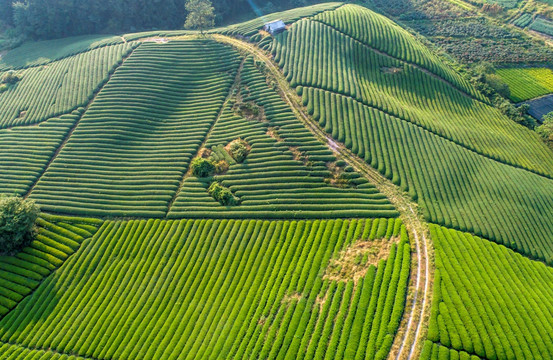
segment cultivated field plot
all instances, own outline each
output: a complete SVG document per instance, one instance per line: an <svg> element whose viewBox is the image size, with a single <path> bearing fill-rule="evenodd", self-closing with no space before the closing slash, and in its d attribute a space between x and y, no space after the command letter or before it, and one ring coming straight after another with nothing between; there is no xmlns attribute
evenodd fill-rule
<svg viewBox="0 0 553 360"><path fill-rule="evenodd" d="M19 82L0 94L0 129L16 126L31 125L72 111L81 106L85 106L93 97L95 92L99 90L107 81L110 75L130 52L135 44L128 43L104 47L86 52L41 66L18 71L17 74L22 78Z"/></svg>
<svg viewBox="0 0 553 360"><path fill-rule="evenodd" d="M35 126L24 126L11 129L0 129L0 180L1 186L0 193L24 196L38 180L45 170L53 156L84 111L82 108L72 113L56 118L50 119Z"/></svg>
<svg viewBox="0 0 553 360"><path fill-rule="evenodd" d="M30 245L14 255L0 255L0 318L6 314L35 289L46 278L56 269L62 265L65 260L79 248L84 239L91 238L102 222L91 219L72 219L68 220L44 215L45 219L40 218L37 222L38 227L36 239Z"/></svg>
<svg viewBox="0 0 553 360"><path fill-rule="evenodd" d="M538 17L533 21L529 27L532 31L533 30L540 32L549 36L553 36L553 21L544 18Z"/></svg>
<svg viewBox="0 0 553 360"><path fill-rule="evenodd" d="M211 152L213 159L229 161L230 166L227 173L210 178L187 177L177 198L169 213L170 218L195 217L300 218L393 217L398 215L388 200L371 184L344 164L340 164L329 149L311 135L297 119L289 107L269 85L267 79L250 57L245 62L233 90L234 95L226 102L222 112L206 140L204 149ZM217 181L228 187L240 201L237 206L222 206L208 194L208 188L213 181ZM242 163L237 163L223 147L236 139L242 139L251 145L251 151ZM239 107L249 106L254 111L258 112L257 116L238 115Z"/></svg>
<svg viewBox="0 0 553 360"><path fill-rule="evenodd" d="M552 231L550 216L553 212L553 180L520 168L536 168L551 161L551 151L531 132L498 115L496 110L459 94L451 86L449 94L440 90L435 101L429 103L421 84L432 81L438 86L447 86L421 71L416 83L422 88L405 93L409 84L395 85L394 76L402 78L410 65L403 65L399 74L377 74L376 70L369 76L350 80L370 67L377 69L368 56L367 64L348 63L352 57L347 55L348 44L354 45L347 37L335 33L332 42L343 41L341 57L335 46L315 52L320 56L310 56L298 45L294 57L287 57L296 44L302 44L302 40L294 41L294 33L300 39L312 37L308 44L332 44L324 35L333 33L332 29L323 30L313 22L302 20L294 25L287 36L280 36L274 44L278 60L303 98L307 109L325 130L406 191L421 204L426 218L434 223L467 231L516 249L531 256L553 262ZM452 139L438 131L429 131L400 106L390 106L400 98L420 109L439 114L444 107L455 106L452 117L434 118L433 127L437 124L445 130L453 126ZM496 155L487 158L467 148L467 142ZM467 111L464 123L450 123L449 119L459 118L457 114L463 114L465 105ZM513 159L515 167L502 163L498 154ZM472 107L479 108L481 123L476 123L477 113L470 114ZM337 64L338 69L325 71L330 64ZM505 128L497 128L500 122L512 131L508 135ZM356 82L361 85L350 89L348 85ZM543 154L543 159L535 156L536 152ZM473 104L462 105L461 99ZM324 74L337 74L336 79ZM525 145L519 142L522 138L526 139ZM388 111L399 114L393 117ZM466 134L464 138L457 137L462 133ZM520 152L521 146L528 150ZM363 54L372 54L369 49ZM512 154L517 154L516 162Z"/></svg>
<svg viewBox="0 0 553 360"><path fill-rule="evenodd" d="M511 100L518 102L524 101L542 96L548 94L553 93L553 71L548 68L506 68L504 69L498 69L497 73L509 86L511 93Z"/></svg>
<svg viewBox="0 0 553 360"><path fill-rule="evenodd" d="M550 321L553 315L553 270L542 263L530 260L505 248L473 236L436 226L431 226L431 234L436 250L436 265L431 316L428 333L429 340L425 344L421 359L459 359L454 353L447 348L465 352L460 357L468 359L468 354L476 355L480 358L515 359L544 359L553 357L553 327Z"/></svg>
<svg viewBox="0 0 553 360"><path fill-rule="evenodd" d="M230 48L208 40L176 41L165 44L146 43L140 46L117 71L89 108L65 146L40 180L31 194L31 198L37 200L44 210L65 213L77 213L102 216L109 215L155 217L165 216L169 204L175 193L191 159L197 151L216 118L234 80L240 61L236 52Z"/></svg>
<svg viewBox="0 0 553 360"><path fill-rule="evenodd" d="M26 42L20 46L14 49L9 51L0 58L0 71L8 69L17 69L46 64L63 58L106 46L118 44L123 42L122 38L117 36L103 35L85 35L81 36L69 37L60 39L31 42Z"/></svg>
<svg viewBox="0 0 553 360"><path fill-rule="evenodd" d="M273 45L274 56L293 87L299 86L325 90L348 96L366 105L415 124L483 155L548 176L553 177L553 154L534 132L521 127L503 115L498 110L464 94L455 87L433 75L404 61L377 51L372 45L359 42L329 26L316 21L306 19L297 22L286 32L278 36ZM397 43L417 42L412 36L404 32ZM360 20L357 28L370 33L371 27L362 27ZM336 14L336 23L340 19ZM340 10L349 8L344 6Z"/></svg>
<svg viewBox="0 0 553 360"><path fill-rule="evenodd" d="M94 236L52 276L48 277L34 293L0 321L0 341L16 345L3 345L9 351L30 360L29 349L48 349L56 352L100 359L178 359L211 357L242 358L386 358L402 315L409 272L410 249L406 233L399 220L377 220L273 222L265 221L202 220L106 222ZM41 359L57 358L47 352L42 355Z"/></svg>

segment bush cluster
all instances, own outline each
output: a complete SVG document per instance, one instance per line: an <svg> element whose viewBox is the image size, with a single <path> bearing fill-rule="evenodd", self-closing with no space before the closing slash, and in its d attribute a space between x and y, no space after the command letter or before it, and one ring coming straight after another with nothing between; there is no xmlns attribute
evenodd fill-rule
<svg viewBox="0 0 553 360"><path fill-rule="evenodd" d="M208 177L213 175L216 169L215 164L211 160L199 157L194 159L191 163L191 169L194 176L202 178L204 177Z"/></svg>
<svg viewBox="0 0 553 360"><path fill-rule="evenodd" d="M245 140L239 138L231 142L228 147L230 155L232 156L237 163L242 163L245 159L249 153L250 150L248 144Z"/></svg>
<svg viewBox="0 0 553 360"><path fill-rule="evenodd" d="M40 210L33 200L25 200L20 197L14 196L0 196L0 253L9 253L20 249L26 246L33 240L35 233L35 223L38 217Z"/></svg>
<svg viewBox="0 0 553 360"><path fill-rule="evenodd" d="M218 182L213 182L210 186L208 190L209 194L216 200L225 206L229 206L238 205L239 201L232 193L229 189Z"/></svg>

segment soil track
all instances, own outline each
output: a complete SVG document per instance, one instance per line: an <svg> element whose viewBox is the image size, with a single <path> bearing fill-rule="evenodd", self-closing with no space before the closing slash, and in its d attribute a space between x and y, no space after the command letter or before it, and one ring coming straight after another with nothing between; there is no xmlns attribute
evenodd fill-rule
<svg viewBox="0 0 553 360"><path fill-rule="evenodd" d="M416 358L422 345L425 326L428 316L430 303L429 299L432 273L430 266L430 260L432 250L428 234L428 228L421 215L417 210L417 204L411 201L408 195L344 146L333 139L307 113L294 89L292 89L277 65L272 60L268 54L250 43L223 35L211 35L215 40L231 45L239 50L253 55L256 59L264 62L274 80L278 83L280 95L290 106L298 118L318 139L326 144L334 153L342 158L377 187L379 191L386 195L400 213L400 217L414 240L412 257L411 261L412 267L407 306L401 324L388 359L407 359Z"/></svg>

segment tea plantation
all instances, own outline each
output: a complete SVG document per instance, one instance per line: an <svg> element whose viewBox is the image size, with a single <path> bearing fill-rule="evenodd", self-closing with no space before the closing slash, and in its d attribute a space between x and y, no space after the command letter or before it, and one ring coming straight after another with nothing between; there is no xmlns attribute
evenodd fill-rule
<svg viewBox="0 0 553 360"><path fill-rule="evenodd" d="M553 152L535 132L511 121L438 53L390 19L362 6L334 2L293 9L200 33L192 30L158 30L112 36L95 35L25 43L0 57L0 79L11 79L0 91L0 195L16 195L35 201L41 208L34 239L26 248L0 255L0 359L20 360L247 359L552 359L553 307ZM497 73L513 84L513 100L545 94L547 81L539 71L505 69ZM281 19L288 25L277 35L261 31L265 22ZM519 79L521 73L536 80L530 90Z"/></svg>

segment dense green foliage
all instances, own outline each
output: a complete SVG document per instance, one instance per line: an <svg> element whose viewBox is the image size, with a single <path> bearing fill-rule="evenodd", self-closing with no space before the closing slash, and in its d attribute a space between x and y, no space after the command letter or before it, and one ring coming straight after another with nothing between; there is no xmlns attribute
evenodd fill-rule
<svg viewBox="0 0 553 360"><path fill-rule="evenodd" d="M510 97L514 102L519 102L531 99L551 93L553 93L553 71L548 68L506 68L504 69L499 69L495 72L509 85L511 95Z"/></svg>
<svg viewBox="0 0 553 360"><path fill-rule="evenodd" d="M190 165L191 170L193 175L197 177L207 177L212 175L215 171L215 164L211 160L203 158L197 158L193 159Z"/></svg>
<svg viewBox="0 0 553 360"><path fill-rule="evenodd" d="M178 195L168 214L172 218L187 217L280 218L394 217L398 215L386 197L356 172L345 172L351 186L343 188L327 184L326 180L332 176L327 164L337 161L331 151L312 135L295 116L289 107L272 87L261 69L256 67L252 58L247 58L239 75L239 82L235 84L236 94L229 99L205 142L205 148L211 150L210 159L216 162L225 160L230 165L227 172L214 178L240 199L240 205L229 208L223 207L207 193L211 179L186 178ZM253 102L263 109L265 121L249 120L236 114L233 106L239 96L243 102ZM242 163L237 163L225 148L228 143L239 138L251 145L251 151Z"/></svg>
<svg viewBox="0 0 553 360"><path fill-rule="evenodd" d="M106 222L90 242L37 288L33 294L0 321L0 341L100 359L178 359L191 357L270 358L336 359L341 358L386 358L402 316L409 273L410 249L406 233L399 220L273 221L202 220ZM359 241L368 241L395 238L388 256L377 260L378 265L368 265L360 278L339 280L324 277L331 259L339 258L343 250Z"/></svg>
<svg viewBox="0 0 553 360"><path fill-rule="evenodd" d="M354 36L361 39L377 38L361 43L334 29L340 25L323 25L319 21L307 20L298 21L290 30L278 36L273 45L276 60L293 87L299 86L326 90L348 96L363 104L422 127L429 131L488 157L549 176L553 176L553 155L533 131L522 128L494 108L464 94L448 83L410 64L417 57L407 50L418 47L414 45L401 45L407 43L418 44L416 40L406 32L399 32L396 41L380 37L381 44L397 44L397 46L385 45L372 45L379 40L376 34L389 34L394 32L380 31L364 25L371 17L352 18L357 7L347 5L334 12L328 12L324 15L338 24L346 23L360 33ZM374 48L394 52L393 57L377 52ZM431 68L440 69L447 67L439 63ZM301 40L310 38L317 39L306 44ZM438 74L445 74L447 70L440 70ZM415 62L425 63L423 59ZM401 58L395 58L404 52ZM394 50L387 50L387 46Z"/></svg>
<svg viewBox="0 0 553 360"><path fill-rule="evenodd" d="M549 146L553 148L553 112L550 112L543 117L543 124L539 126L536 130L540 136L544 139Z"/></svg>
<svg viewBox="0 0 553 360"><path fill-rule="evenodd" d="M47 211L100 215L126 215L160 217L166 214L168 205L178 188L179 184L198 148L215 120L234 78L239 62L237 54L234 50L211 41L194 40L190 41L176 41L165 44L143 43L116 72L109 83L105 86L82 118L66 145L38 183L31 195Z"/></svg>
<svg viewBox="0 0 553 360"><path fill-rule="evenodd" d="M53 271L62 265L65 260L79 248L83 240L91 237L96 232L99 221L88 219L72 219L68 220L44 215L44 218L38 218L36 236L27 246L11 256L5 255L0 256L0 304L0 317L6 314L35 289L39 286L41 282Z"/></svg>
<svg viewBox="0 0 553 360"><path fill-rule="evenodd" d="M249 151L247 142L241 139L236 139L238 140L234 140L228 145L230 154L237 163L241 163L245 160L247 155L248 155Z"/></svg>
<svg viewBox="0 0 553 360"><path fill-rule="evenodd" d="M218 181L214 181L208 189L208 193L217 201L224 206L231 206L239 204L239 199L236 198L229 189L222 185Z"/></svg>
<svg viewBox="0 0 553 360"><path fill-rule="evenodd" d="M186 0L147 1L125 0L90 0L86 1L40 0L10 1L0 0L0 27L3 23L15 25L18 32L33 38L48 39L85 34L112 33L145 29L181 29L189 13L185 8ZM246 0L212 0L215 11L217 23L235 23L237 19L258 17L260 13L264 14L273 12L277 9L283 9L305 5L319 1L301 0L284 0L276 2L259 3Z"/></svg>
<svg viewBox="0 0 553 360"><path fill-rule="evenodd" d="M435 248L435 261L436 265L432 306L428 335L429 340L458 351L462 350L486 359L524 359L551 358L553 354L551 311L553 307L553 269L539 262L530 260L512 251L482 239L466 234L436 226L431 226L431 235ZM422 354L421 359L432 359L429 343ZM439 359L449 359L444 355ZM447 351L439 349L439 353Z"/></svg>
<svg viewBox="0 0 553 360"><path fill-rule="evenodd" d="M104 47L51 63L46 66L38 66L18 71L17 75L21 77L17 85L0 94L0 129L15 126L34 124L60 115L69 113L79 107L87 104L120 64L123 58L131 52L134 45L129 43Z"/></svg>
<svg viewBox="0 0 553 360"><path fill-rule="evenodd" d="M185 7L188 13L185 22L184 27L188 29L195 29L199 30L203 33L204 29L210 28L214 26L214 17L215 19L214 9L210 0L187 0Z"/></svg>
<svg viewBox="0 0 553 360"><path fill-rule="evenodd" d="M0 253L8 253L19 250L31 242L35 235L35 223L38 217L40 210L34 201L20 198L22 197L12 196L0 195Z"/></svg>

